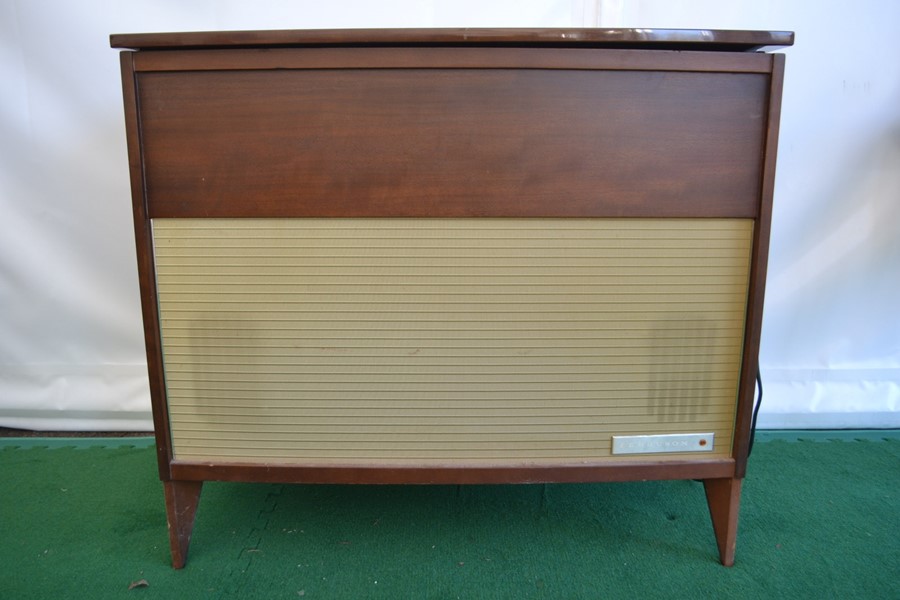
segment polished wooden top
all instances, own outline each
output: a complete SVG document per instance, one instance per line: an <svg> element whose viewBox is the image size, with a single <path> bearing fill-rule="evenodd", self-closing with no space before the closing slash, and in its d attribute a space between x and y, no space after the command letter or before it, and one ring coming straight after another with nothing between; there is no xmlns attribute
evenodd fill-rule
<svg viewBox="0 0 900 600"><path fill-rule="evenodd" d="M483 28L436 28L432 29L342 29L195 32L111 34L111 46L115 48L143 49L232 48L327 46L462 46L630 48L673 50L695 50L744 52L793 45L794 32L726 30L682 29L592 28L511 28L505 29Z"/></svg>

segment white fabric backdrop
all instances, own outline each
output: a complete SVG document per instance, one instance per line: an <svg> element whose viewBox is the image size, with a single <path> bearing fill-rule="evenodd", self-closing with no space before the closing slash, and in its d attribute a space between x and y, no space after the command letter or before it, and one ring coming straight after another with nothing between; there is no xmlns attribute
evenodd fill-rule
<svg viewBox="0 0 900 600"><path fill-rule="evenodd" d="M328 3L305 1L212 2L0 0L0 315L0 426L46 429L151 429L133 240L117 52L107 46L112 32L345 27L518 26L610 26L796 30L798 46L789 49L761 361L766 388L761 427L900 427L900 321L896 309L900 295L900 161L900 4L891 0L858 0L849 10L843 2L674 0L504 0L495 2L419 0L379 3L357 0Z"/></svg>

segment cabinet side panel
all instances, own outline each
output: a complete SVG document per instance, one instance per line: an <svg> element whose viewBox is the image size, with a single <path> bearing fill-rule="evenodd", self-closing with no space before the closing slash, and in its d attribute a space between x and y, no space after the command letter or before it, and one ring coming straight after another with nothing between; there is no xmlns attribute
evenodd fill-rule
<svg viewBox="0 0 900 600"><path fill-rule="evenodd" d="M772 57L773 65L768 100L766 141L761 184L760 209L755 228L754 255L751 272L751 280L746 331L745 352L739 397L739 412L736 420L738 433L733 454L736 460L736 477L744 477L750 444L752 415L755 403L756 382L755 377L759 367L758 360L762 323L775 179L775 174L785 62L785 55L775 53Z"/></svg>
<svg viewBox="0 0 900 600"><path fill-rule="evenodd" d="M151 217L413 217L477 217L755 217L758 211L768 78L766 74L542 69L352 69L155 72L139 73L148 200Z"/></svg>
<svg viewBox="0 0 900 600"><path fill-rule="evenodd" d="M730 457L742 347L753 222L739 219L324 219L155 219L154 242L169 413L176 460L330 465L351 464L568 464L623 459L611 454L611 436L714 432L715 447L702 453L653 454L660 461Z"/></svg>
<svg viewBox="0 0 900 600"><path fill-rule="evenodd" d="M140 130L140 108L138 102L137 83L134 70L134 52L120 52L120 63L123 92L123 99L132 200L133 218L146 354L148 369L148 380L152 406L158 465L161 479L166 480L170 478L170 466L171 456L169 438L168 419L162 363L162 351L159 331L152 245L151 221L148 215L145 192L142 148Z"/></svg>

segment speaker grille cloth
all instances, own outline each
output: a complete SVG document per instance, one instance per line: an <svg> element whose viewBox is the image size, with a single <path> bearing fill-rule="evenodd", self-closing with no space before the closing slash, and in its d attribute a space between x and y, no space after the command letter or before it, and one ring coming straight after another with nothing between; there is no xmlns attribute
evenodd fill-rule
<svg viewBox="0 0 900 600"><path fill-rule="evenodd" d="M153 226L166 389L175 457L180 460L322 464L546 464L628 460L610 455L611 435L715 432L715 450L700 457L729 457L734 423L752 240L752 221L731 219L155 219ZM685 458L669 453L653 459Z"/></svg>

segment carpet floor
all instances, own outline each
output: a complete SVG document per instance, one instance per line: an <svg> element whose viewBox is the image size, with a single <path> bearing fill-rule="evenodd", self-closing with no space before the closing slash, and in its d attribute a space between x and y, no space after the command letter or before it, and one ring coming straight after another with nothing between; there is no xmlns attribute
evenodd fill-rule
<svg viewBox="0 0 900 600"><path fill-rule="evenodd" d="M176 571L170 568L162 491L150 439L0 439L0 466L5 482L0 509L0 599L201 598L440 598L783 598L900 599L900 432L892 432L760 433L744 484L735 567L720 567L701 483L689 481L513 486L335 486L208 483L204 486L186 569Z"/></svg>

